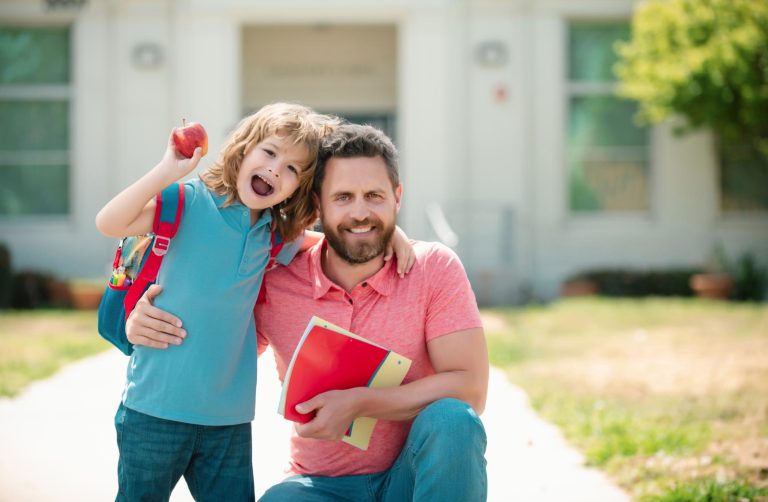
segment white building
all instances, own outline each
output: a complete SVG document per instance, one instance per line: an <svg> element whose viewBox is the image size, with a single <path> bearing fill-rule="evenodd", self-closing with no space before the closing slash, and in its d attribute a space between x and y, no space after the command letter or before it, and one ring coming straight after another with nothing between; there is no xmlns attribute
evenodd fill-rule
<svg viewBox="0 0 768 502"><path fill-rule="evenodd" d="M50 270L64 277L105 277L115 242L98 235L92 219L107 199L157 163L170 130L184 117L203 123L210 134L210 163L230 130L244 114L275 100L298 101L320 110L383 126L400 147L405 198L400 224L416 239L450 239L450 229L459 237L457 248L483 304L556 296L561 281L570 274L594 267L660 268L702 264L718 242L732 258L749 251L765 263L768 256L768 187L731 187L720 179L746 178L737 172L721 173L706 132L676 138L668 125L639 130L630 121L635 106L612 98L611 45L624 33L635 2L625 0L37 0L0 0L0 240L11 246L14 268Z"/></svg>

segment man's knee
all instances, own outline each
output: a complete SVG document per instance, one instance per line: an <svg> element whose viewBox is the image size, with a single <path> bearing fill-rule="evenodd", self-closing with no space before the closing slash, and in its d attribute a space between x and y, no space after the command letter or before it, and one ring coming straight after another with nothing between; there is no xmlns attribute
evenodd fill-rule
<svg viewBox="0 0 768 502"><path fill-rule="evenodd" d="M436 401L427 406L415 419L412 430L418 434L426 433L432 436L443 437L447 440L454 442L463 438L468 441L475 440L484 450L486 442L485 430L480 419L471 406L465 402L452 398L445 398Z"/></svg>
<svg viewBox="0 0 768 502"><path fill-rule="evenodd" d="M303 479L293 479L289 478L271 487L259 498L259 502L279 502L289 500L297 500L301 494L307 491L308 487Z"/></svg>

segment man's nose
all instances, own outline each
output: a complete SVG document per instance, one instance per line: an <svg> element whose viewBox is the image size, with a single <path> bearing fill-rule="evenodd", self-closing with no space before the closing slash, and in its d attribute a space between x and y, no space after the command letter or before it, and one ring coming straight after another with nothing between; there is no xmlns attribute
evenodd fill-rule
<svg viewBox="0 0 768 502"><path fill-rule="evenodd" d="M350 208L350 212L349 216L354 219L362 221L366 219L369 215L369 209L367 204L364 198L360 197L361 198L355 198Z"/></svg>

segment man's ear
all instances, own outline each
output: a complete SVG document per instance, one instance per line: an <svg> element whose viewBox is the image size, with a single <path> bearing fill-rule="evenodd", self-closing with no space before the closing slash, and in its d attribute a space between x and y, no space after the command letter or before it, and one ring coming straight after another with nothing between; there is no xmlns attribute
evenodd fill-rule
<svg viewBox="0 0 768 502"><path fill-rule="evenodd" d="M402 184L400 184L396 187L395 192L396 208L396 212L399 213L401 203L402 195Z"/></svg>

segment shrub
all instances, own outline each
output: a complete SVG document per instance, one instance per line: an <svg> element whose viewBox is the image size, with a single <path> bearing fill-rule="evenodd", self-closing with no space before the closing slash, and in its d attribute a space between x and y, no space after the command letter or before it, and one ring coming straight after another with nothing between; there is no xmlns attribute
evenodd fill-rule
<svg viewBox="0 0 768 502"><path fill-rule="evenodd" d="M52 299L50 285L53 278L48 274L42 272L32 271L21 271L13 274L11 284L10 308L19 309L32 309L48 307L52 306Z"/></svg>
<svg viewBox="0 0 768 502"><path fill-rule="evenodd" d="M732 266L732 271L735 281L735 288L734 299L742 301L761 301L764 297L766 286L768 283L768 272L765 267L761 267L756 261L753 256L749 254L745 254L740 257L736 264Z"/></svg>
<svg viewBox="0 0 768 502"><path fill-rule="evenodd" d="M0 242L0 309L7 308L9 305L10 298L12 277L11 268L11 256L10 251L6 245Z"/></svg>
<svg viewBox="0 0 768 502"><path fill-rule="evenodd" d="M568 280L580 279L592 281L597 284L600 294L605 296L624 297L667 296L693 296L689 284L690 277L699 271L695 269L674 269L650 271L619 269L597 269L577 274Z"/></svg>

